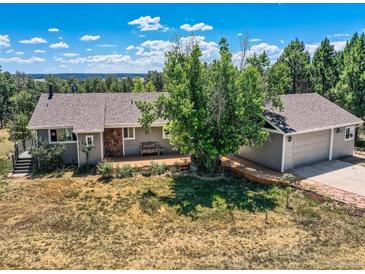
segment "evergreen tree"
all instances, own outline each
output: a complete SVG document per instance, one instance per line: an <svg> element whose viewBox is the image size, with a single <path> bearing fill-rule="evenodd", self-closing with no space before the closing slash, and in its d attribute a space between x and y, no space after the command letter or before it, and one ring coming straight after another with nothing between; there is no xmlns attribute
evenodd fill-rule
<svg viewBox="0 0 365 274"><path fill-rule="evenodd" d="M365 117L365 47L364 34L359 35L355 33L344 49L342 59L343 57L343 62L339 80L335 88L336 101L338 104L359 117Z"/></svg>
<svg viewBox="0 0 365 274"><path fill-rule="evenodd" d="M144 91L144 86L141 78L140 77L136 77L135 79L134 77L133 84L133 88L132 92L144 92L145 90Z"/></svg>
<svg viewBox="0 0 365 274"><path fill-rule="evenodd" d="M302 93L311 92L310 73L310 57L309 52L305 51L305 47L304 43L296 39L291 41L289 45L285 48L281 56L279 57L278 62L283 62L288 66L289 70L289 75L290 81L289 85L285 89L285 93Z"/></svg>
<svg viewBox="0 0 365 274"><path fill-rule="evenodd" d="M270 59L266 53L265 50L263 53L258 55L255 53L251 56L247 58L246 63L246 65L250 65L256 68L260 73L262 76L266 72L270 65Z"/></svg>
<svg viewBox="0 0 365 274"><path fill-rule="evenodd" d="M160 92L163 90L163 86L164 84L163 79L163 75L161 72L153 71L149 71L146 76L146 78L147 82L152 81L153 84L155 88L155 91Z"/></svg>
<svg viewBox="0 0 365 274"><path fill-rule="evenodd" d="M312 80L314 91L329 99L333 101L334 99L331 93L331 89L335 86L338 80L338 68L337 63L336 53L328 38L325 38L315 52L313 57L312 64Z"/></svg>

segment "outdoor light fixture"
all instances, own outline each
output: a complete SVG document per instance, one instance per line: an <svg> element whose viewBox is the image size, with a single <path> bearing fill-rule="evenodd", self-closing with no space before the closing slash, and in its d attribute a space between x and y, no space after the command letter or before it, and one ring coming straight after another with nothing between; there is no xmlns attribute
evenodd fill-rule
<svg viewBox="0 0 365 274"><path fill-rule="evenodd" d="M291 142L292 140L292 136L289 136L288 138L288 142Z"/></svg>

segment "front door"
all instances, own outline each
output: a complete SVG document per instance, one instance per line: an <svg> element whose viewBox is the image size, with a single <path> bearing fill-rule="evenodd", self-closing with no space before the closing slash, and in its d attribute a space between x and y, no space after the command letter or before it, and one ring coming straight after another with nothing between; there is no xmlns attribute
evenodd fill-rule
<svg viewBox="0 0 365 274"><path fill-rule="evenodd" d="M105 156L108 157L119 157L123 156L123 129L121 128L115 128L109 129L111 128L106 128L104 132L104 144Z"/></svg>

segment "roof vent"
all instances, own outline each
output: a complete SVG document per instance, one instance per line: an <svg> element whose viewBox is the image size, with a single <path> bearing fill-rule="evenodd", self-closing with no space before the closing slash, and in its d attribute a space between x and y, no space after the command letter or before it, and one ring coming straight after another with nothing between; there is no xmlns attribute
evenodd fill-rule
<svg viewBox="0 0 365 274"><path fill-rule="evenodd" d="M52 83L49 83L48 88L49 94L48 99L52 99L53 95L53 87Z"/></svg>
<svg viewBox="0 0 365 274"><path fill-rule="evenodd" d="M78 88L74 83L71 88L72 93L77 93L78 89Z"/></svg>
<svg viewBox="0 0 365 274"><path fill-rule="evenodd" d="M134 103L134 101L132 99L131 102L132 106Z"/></svg>

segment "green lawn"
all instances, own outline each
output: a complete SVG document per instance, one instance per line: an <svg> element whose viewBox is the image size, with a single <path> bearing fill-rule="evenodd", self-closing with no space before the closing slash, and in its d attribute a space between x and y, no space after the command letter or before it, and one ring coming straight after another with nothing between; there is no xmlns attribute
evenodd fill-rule
<svg viewBox="0 0 365 274"><path fill-rule="evenodd" d="M266 187L247 182L240 178L228 176L228 180L207 182L187 177L154 176L150 177L137 176L132 178L102 183L96 176L73 177L72 173L65 173L62 178L17 179L0 183L0 265L2 269L184 269L238 269L365 268L365 218L351 214L337 203L328 201L317 202L305 196L299 191L293 194L288 209L286 205L286 189L275 187Z"/></svg>

